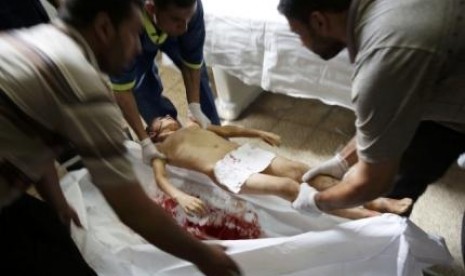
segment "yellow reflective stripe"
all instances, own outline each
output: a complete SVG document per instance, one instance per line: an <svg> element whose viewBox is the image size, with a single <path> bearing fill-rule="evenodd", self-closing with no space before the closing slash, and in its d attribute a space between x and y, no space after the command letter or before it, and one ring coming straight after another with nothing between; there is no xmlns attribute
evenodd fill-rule
<svg viewBox="0 0 465 276"><path fill-rule="evenodd" d="M111 83L111 89L115 92L121 92L130 90L134 88L136 83L135 79L134 81L133 81L129 83L121 84L117 84Z"/></svg>
<svg viewBox="0 0 465 276"><path fill-rule="evenodd" d="M149 16L146 12L144 12L143 17L143 24L147 34L151 40L151 41L157 45L159 45L165 42L168 37L167 33L163 33L159 35Z"/></svg>
<svg viewBox="0 0 465 276"><path fill-rule="evenodd" d="M196 64L190 63L186 61L183 59L180 60L184 63L183 64L192 69L199 69L201 68L203 64L203 59L200 64Z"/></svg>

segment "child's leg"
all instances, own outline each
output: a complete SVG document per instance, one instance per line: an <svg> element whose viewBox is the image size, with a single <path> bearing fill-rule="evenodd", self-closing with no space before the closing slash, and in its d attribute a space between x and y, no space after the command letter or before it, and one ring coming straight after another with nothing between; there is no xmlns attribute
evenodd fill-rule
<svg viewBox="0 0 465 276"><path fill-rule="evenodd" d="M262 173L280 177L284 177L292 179L300 184L303 175L309 168L309 166L301 162L295 161L290 160L286 158L278 156L279 157L274 158L268 167Z"/></svg>
<svg viewBox="0 0 465 276"><path fill-rule="evenodd" d="M376 199L365 204L364 205L365 208L379 212L386 213L403 214L410 210L410 209L413 205L413 200L409 198L399 199L394 199L381 197Z"/></svg>
<svg viewBox="0 0 465 276"><path fill-rule="evenodd" d="M403 214L409 210L413 206L413 202L410 198L398 199L394 199L381 197L366 203L362 206L367 209L381 213L386 213ZM318 176L309 184L319 191L323 191L337 184L338 181L330 177L323 176Z"/></svg>
<svg viewBox="0 0 465 276"><path fill-rule="evenodd" d="M335 210L327 213L337 216L349 219L359 219L371 217L380 215L380 213L376 211L371 210L364 208L358 208L354 207L356 208L352 208Z"/></svg>
<svg viewBox="0 0 465 276"><path fill-rule="evenodd" d="M274 195L280 197L289 201L292 201L296 198L299 191L299 183L289 178L269 175L262 173L256 173L258 174L253 174L249 177L241 188L239 194L249 194L270 195Z"/></svg>
<svg viewBox="0 0 465 276"><path fill-rule="evenodd" d="M381 213L388 212L398 214L404 213L411 208L412 204L411 200L407 198L400 200L385 198L378 198L363 205L367 209L361 208L354 208L341 210L337 210L331 213L334 215L352 219L356 219L378 215ZM293 161L283 157L276 157L263 173L264 174L270 174L267 176L275 176L279 178L285 178L294 180L299 185L302 175L310 168L305 164L297 161ZM319 191L323 191L339 183L339 181L331 177L321 175L313 179L309 184L317 190ZM292 199L281 196L282 197L292 201Z"/></svg>

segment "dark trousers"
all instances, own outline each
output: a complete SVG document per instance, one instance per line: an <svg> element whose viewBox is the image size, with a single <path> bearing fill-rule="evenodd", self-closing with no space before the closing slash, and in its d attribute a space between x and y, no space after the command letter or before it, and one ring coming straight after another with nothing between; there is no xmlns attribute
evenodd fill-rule
<svg viewBox="0 0 465 276"><path fill-rule="evenodd" d="M35 198L28 195L23 195L18 201L0 211L0 263L1 275L12 275L17 276L22 275L29 276L42 275L47 276L80 275L97 275L88 265L84 260L71 238L69 233L65 226L59 221L57 216L53 210L45 203Z"/></svg>
<svg viewBox="0 0 465 276"><path fill-rule="evenodd" d="M431 121L425 121L420 124L408 148L402 158L398 174L396 175L394 188L388 196L394 198L400 198L409 197L416 201L420 195L424 192L429 184L435 182L445 174L448 169L457 159L461 153L465 152L465 134L453 130Z"/></svg>

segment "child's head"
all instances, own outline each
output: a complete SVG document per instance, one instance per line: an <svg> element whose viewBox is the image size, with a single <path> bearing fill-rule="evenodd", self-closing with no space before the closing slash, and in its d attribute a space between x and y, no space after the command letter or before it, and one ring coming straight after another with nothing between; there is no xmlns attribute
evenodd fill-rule
<svg viewBox="0 0 465 276"><path fill-rule="evenodd" d="M168 136L181 128L181 124L175 119L170 116L171 115L165 115L167 116L159 117L155 118L152 122L147 128L147 132L152 141L155 143L161 142L165 140Z"/></svg>

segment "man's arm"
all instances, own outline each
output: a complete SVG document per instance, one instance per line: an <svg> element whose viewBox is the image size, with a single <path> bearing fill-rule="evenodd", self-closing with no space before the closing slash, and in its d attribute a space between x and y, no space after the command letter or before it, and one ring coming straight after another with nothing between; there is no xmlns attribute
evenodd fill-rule
<svg viewBox="0 0 465 276"><path fill-rule="evenodd" d="M199 103L200 101L200 83L201 71L199 67L199 69L193 68L191 68L185 65L182 65L181 70L186 90L186 98L188 103L196 102Z"/></svg>
<svg viewBox="0 0 465 276"><path fill-rule="evenodd" d="M182 74L186 90L186 97L188 104L188 114L189 118L195 120L200 124L202 128L206 128L207 126L211 124L209 118L205 116L201 110L200 99L200 88L201 68L193 68L183 65L181 69Z"/></svg>
<svg viewBox="0 0 465 276"><path fill-rule="evenodd" d="M122 112L125 119L129 125L134 131L141 142L142 150L142 156L144 164L150 164L153 158L165 158L162 154L158 152L156 148L153 144L144 128L142 121L140 117L136 102L132 90L128 90L126 91L122 91L114 92L115 97L118 104Z"/></svg>
<svg viewBox="0 0 465 276"><path fill-rule="evenodd" d="M70 222L73 221L76 225L80 227L82 226L78 216L74 209L69 205L62 191L59 181L55 165L53 161L45 164L46 167L44 175L35 185L37 191L44 201L51 205L56 212L61 222L68 227L70 226Z"/></svg>
<svg viewBox="0 0 465 276"><path fill-rule="evenodd" d="M140 141L141 141L149 137L145 130L141 119L139 113L135 98L131 89L126 91L119 91L114 93L116 99L125 119L129 125L133 130L137 136Z"/></svg>
<svg viewBox="0 0 465 276"><path fill-rule="evenodd" d="M258 138L262 139L265 142L273 146L278 146L281 142L281 137L273 133L256 129L240 127L231 125L223 126L210 125L207 129L225 138L239 137Z"/></svg>
<svg viewBox="0 0 465 276"><path fill-rule="evenodd" d="M158 159L154 159L152 166L155 177L156 183L161 190L166 194L175 200L183 209L187 214L196 214L200 215L205 213L206 209L204 203L199 199L195 197L189 195L178 189L172 185L167 176L166 172L165 161Z"/></svg>
<svg viewBox="0 0 465 276"><path fill-rule="evenodd" d="M403 154L410 144L424 113L424 95L429 95L437 76L437 56L427 51L412 49L388 47L372 51L358 66L352 85L357 120L356 124L357 130L356 139L358 161L346 175L340 184L323 192L316 194L315 199L316 205L324 211L336 209L352 207L366 202L389 192L394 184L394 179Z"/></svg>
<svg viewBox="0 0 465 276"><path fill-rule="evenodd" d="M358 159L356 146L356 142L355 135L338 154L340 155L342 159L344 159L347 163L349 167L350 167L356 163L357 163Z"/></svg>
<svg viewBox="0 0 465 276"><path fill-rule="evenodd" d="M351 166L357 162L358 158L356 150L356 145L355 138L354 136L346 145L341 151L331 158L322 163L315 167L310 169L303 175L302 179L305 183L317 176L322 175L327 175L335 178L341 180Z"/></svg>
<svg viewBox="0 0 465 276"><path fill-rule="evenodd" d="M380 162L375 164L369 163L359 160L349 171L340 183L326 190L315 195L315 202L319 209L323 211L327 211L358 206L363 204L389 192L392 187L393 180L398 168L399 161L396 160Z"/></svg>

